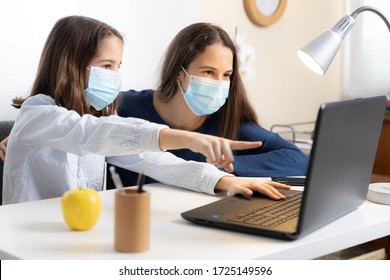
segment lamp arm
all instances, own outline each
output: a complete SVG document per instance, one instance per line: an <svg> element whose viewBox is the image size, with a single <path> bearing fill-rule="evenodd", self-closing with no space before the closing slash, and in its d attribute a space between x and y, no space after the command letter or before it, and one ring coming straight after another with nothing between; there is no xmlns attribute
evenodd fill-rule
<svg viewBox="0 0 390 280"><path fill-rule="evenodd" d="M373 12L382 18L382 19L385 23L390 33L390 24L386 17L378 10L376 8L369 6L362 6L354 11L351 15L352 18L353 16L354 20L358 15L359 14L364 11L369 11Z"/></svg>

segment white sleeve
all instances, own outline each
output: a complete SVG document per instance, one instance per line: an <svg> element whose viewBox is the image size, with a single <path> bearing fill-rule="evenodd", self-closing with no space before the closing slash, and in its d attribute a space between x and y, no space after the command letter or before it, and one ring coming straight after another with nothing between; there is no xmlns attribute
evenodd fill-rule
<svg viewBox="0 0 390 280"><path fill-rule="evenodd" d="M42 98L45 102L49 102L43 97L25 101L22 107L13 130L11 136L18 140L20 144L44 146L75 154L81 156L89 154L97 154L107 156L124 155L138 153L148 151L160 151L158 138L160 129L167 127L136 118L123 118L118 116L100 117L96 117L87 114L81 117L77 112L54 105L42 103Z"/></svg>
<svg viewBox="0 0 390 280"><path fill-rule="evenodd" d="M107 162L125 169L140 173L143 172L148 176L162 183L204 193L215 194L214 187L222 176L233 176L233 175L222 171L210 164L193 161L187 161L176 156L168 152L148 152L135 155L112 157L107 158Z"/></svg>

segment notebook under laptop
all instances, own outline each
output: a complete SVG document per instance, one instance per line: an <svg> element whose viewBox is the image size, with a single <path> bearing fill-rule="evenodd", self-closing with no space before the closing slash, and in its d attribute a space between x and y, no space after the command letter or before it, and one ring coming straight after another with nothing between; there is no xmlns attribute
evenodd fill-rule
<svg viewBox="0 0 390 280"><path fill-rule="evenodd" d="M227 197L181 214L184 219L199 224L219 228L284 239L293 240L303 236L319 228L357 208L365 201L367 193L381 129L386 105L386 96L377 96L324 104L320 107L317 118L312 148L304 192L290 190L286 192L287 197L286 201L274 201L263 196L259 195L248 198L240 196ZM271 209L261 209L265 206L277 208L276 212L280 214L281 218L273 217ZM295 204L285 211L278 208L289 203ZM296 215L292 219L286 220L289 214ZM298 199L293 197L298 194ZM248 213L249 217L245 217Z"/></svg>

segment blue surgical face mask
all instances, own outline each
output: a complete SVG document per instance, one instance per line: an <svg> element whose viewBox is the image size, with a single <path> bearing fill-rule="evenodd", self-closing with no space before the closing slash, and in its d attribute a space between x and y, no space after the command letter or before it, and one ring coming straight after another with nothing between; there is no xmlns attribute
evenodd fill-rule
<svg viewBox="0 0 390 280"><path fill-rule="evenodd" d="M190 75L182 68L183 70L189 78L189 83L186 92L183 91L179 82L179 86L182 92L184 98L187 104L194 114L201 116L213 114L217 111L224 105L229 94L230 81L222 81L204 78L196 76Z"/></svg>
<svg viewBox="0 0 390 280"><path fill-rule="evenodd" d="M85 90L87 99L91 106L95 108L98 112L99 111L111 104L115 100L118 95L121 88L122 76L120 72L105 69L98 67L91 66L89 69L90 71L88 86Z"/></svg>

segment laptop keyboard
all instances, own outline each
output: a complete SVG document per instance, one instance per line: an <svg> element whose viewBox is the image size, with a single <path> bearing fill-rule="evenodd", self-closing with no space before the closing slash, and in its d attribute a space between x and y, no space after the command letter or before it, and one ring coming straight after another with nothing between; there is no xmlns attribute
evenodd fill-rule
<svg viewBox="0 0 390 280"><path fill-rule="evenodd" d="M252 225L269 227L273 228L291 219L298 217L303 192L298 192L287 196L286 200L270 205L260 205L228 218L229 221L237 222Z"/></svg>

